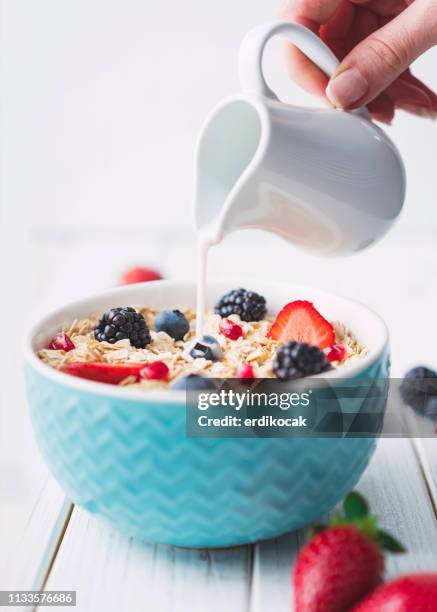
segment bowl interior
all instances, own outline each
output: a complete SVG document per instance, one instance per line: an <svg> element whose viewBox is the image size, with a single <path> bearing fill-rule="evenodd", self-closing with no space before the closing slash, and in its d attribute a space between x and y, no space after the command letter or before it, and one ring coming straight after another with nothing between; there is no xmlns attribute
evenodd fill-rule
<svg viewBox="0 0 437 612"><path fill-rule="evenodd" d="M83 318L95 313L100 313L112 307L144 304L158 308L195 308L196 288L194 282L186 282L166 280L145 283L116 288L72 303L48 315L31 330L26 347L26 358L31 365L49 377L73 386L101 392L133 397L138 394L143 401L151 395L145 393L75 378L56 371L40 361L34 352L47 345L49 339L65 325L69 326L75 318ZM298 299L310 300L329 321L340 321L353 332L358 341L368 348L368 352L366 356L329 373L324 373L324 377L348 377L353 376L364 370L380 356L388 342L387 328L381 318L365 306L352 300L323 292L309 287L291 284L236 279L236 281L209 282L207 289L207 306L211 308L223 294L238 286L243 286L262 294L266 297L269 314L274 316L286 303ZM176 395L174 391L159 391L158 395L165 395L168 399L168 394Z"/></svg>

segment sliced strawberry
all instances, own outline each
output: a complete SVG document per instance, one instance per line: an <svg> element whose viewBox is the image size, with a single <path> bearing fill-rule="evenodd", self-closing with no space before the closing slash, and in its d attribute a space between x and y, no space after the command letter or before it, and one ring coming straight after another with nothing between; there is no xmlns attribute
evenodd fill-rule
<svg viewBox="0 0 437 612"><path fill-rule="evenodd" d="M113 364L98 362L74 362L64 366L61 370L65 373L78 377L99 382L116 385L129 376L134 376L138 381L140 377L140 372L144 367L144 363L135 363L129 364L125 363L117 364Z"/></svg>
<svg viewBox="0 0 437 612"><path fill-rule="evenodd" d="M317 346L322 349L334 344L335 340L335 334L333 326L317 311L311 302L302 300L297 300L286 304L278 314L272 326L269 331L268 336L283 343L291 341L304 342L308 344Z"/></svg>

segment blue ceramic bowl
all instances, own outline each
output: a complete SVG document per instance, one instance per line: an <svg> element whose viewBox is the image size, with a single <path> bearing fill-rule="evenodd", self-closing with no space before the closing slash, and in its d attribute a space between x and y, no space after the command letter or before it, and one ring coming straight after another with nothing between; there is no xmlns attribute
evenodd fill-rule
<svg viewBox="0 0 437 612"><path fill-rule="evenodd" d="M330 509L357 482L374 450L375 438L282 438L268 439L228 438L204 439L187 437L185 429L185 393L180 391L143 392L75 378L52 369L40 361L35 354L59 328L73 320L115 306L146 304L156 307L193 307L195 302L194 284L169 281L157 281L115 289L70 305L46 317L31 332L26 349L26 380L32 422L40 448L53 474L72 501L105 520L126 534L147 540L191 547L221 547L241 544L276 536L309 523ZM343 321L370 350L365 357L326 375L333 378L364 379L388 376L388 337L386 327L379 317L358 303L308 288L285 284L250 282L251 288L265 295L272 314L292 299L310 299L328 319ZM212 305L225 292L242 283L213 283L208 289L208 302Z"/></svg>

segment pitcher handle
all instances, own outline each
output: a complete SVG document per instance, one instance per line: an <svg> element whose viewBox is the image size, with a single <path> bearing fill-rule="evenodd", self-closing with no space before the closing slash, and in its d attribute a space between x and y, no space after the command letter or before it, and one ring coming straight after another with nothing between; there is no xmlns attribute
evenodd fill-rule
<svg viewBox="0 0 437 612"><path fill-rule="evenodd" d="M264 96L277 100L277 96L268 86L264 77L262 64L264 49L268 41L276 35L283 35L296 46L317 66L330 78L339 65L339 61L333 53L317 35L307 28L299 24L282 21L275 21L258 25L247 33L241 44L239 55L239 72L241 85L244 91ZM367 110L363 107L352 112L369 117Z"/></svg>

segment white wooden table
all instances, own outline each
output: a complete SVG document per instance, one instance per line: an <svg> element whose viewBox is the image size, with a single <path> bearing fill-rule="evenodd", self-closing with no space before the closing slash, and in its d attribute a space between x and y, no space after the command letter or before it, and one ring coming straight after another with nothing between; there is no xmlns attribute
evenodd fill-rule
<svg viewBox="0 0 437 612"><path fill-rule="evenodd" d="M290 573L296 553L305 540L304 530L254 545L222 550L190 550L139 542L121 536L69 502L49 474L35 446L28 420L19 368L20 351L11 328L9 340L16 349L6 365L9 380L13 382L3 396L0 487L0 589L77 590L77 609L82 612L109 611L198 612L291 611ZM262 240L262 249L254 250L254 237L237 235L211 255L210 277L246 274L248 286L252 277L268 277L310 284L352 296L373 306L389 323L392 339L394 375L401 375L406 368L420 361L437 364L430 322L435 318L437 298L430 284L435 264L434 228L424 228L414 236L401 227L380 246L359 257L332 263L304 257L268 235ZM10 240L21 240L26 255L15 274L27 274L32 260L32 282L16 288L16 317L29 318L29 303L33 317L65 301L115 283L120 271L134 262L150 262L161 268L169 277L194 277L194 245L189 238L181 239L176 232L143 240L142 232L110 236L96 240L91 231L89 236L64 235L61 241L51 240L49 233L32 235L30 243L15 235ZM437 570L437 443L434 439L418 440L380 440L377 451L356 488L368 497L372 509L380 515L383 527L393 532L409 549L406 555L388 557L387 575L392 576L408 571Z"/></svg>

